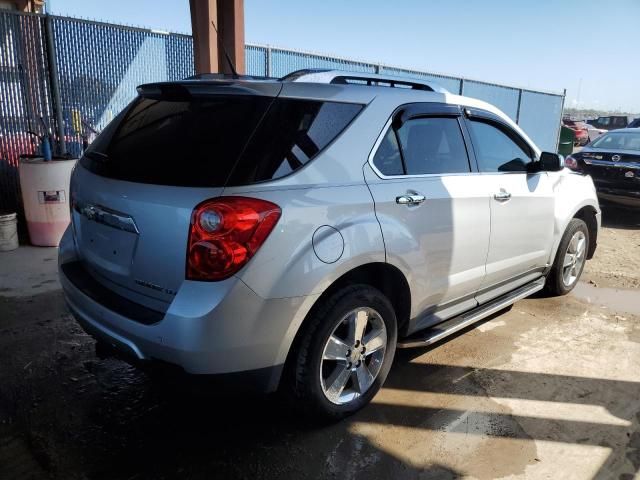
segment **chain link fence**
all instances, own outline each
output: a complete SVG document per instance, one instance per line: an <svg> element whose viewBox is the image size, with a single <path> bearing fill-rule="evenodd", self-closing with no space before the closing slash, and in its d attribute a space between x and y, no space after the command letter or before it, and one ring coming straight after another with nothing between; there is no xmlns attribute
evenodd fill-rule
<svg viewBox="0 0 640 480"><path fill-rule="evenodd" d="M43 17L27 15L2 15L0 17L0 211L17 212L22 215L18 174L17 170L19 154L33 154L36 143L34 134L39 133L44 129L56 129L50 81L50 60L46 53L46 25Z"/></svg>
<svg viewBox="0 0 640 480"><path fill-rule="evenodd" d="M58 138L64 138L62 150L77 157L81 152L84 137L100 130L135 97L137 86L143 83L181 79L193 75L193 44L191 36L72 18L0 11L0 210L20 211L17 167L19 155L35 153L38 144L36 135L48 129ZM536 91L385 65L307 52L257 45L245 45L247 75L281 77L295 70L306 68L326 68L375 73L433 81L452 92L484 100L495 105L517 122L542 149L555 151L557 142L564 100L563 94Z"/></svg>

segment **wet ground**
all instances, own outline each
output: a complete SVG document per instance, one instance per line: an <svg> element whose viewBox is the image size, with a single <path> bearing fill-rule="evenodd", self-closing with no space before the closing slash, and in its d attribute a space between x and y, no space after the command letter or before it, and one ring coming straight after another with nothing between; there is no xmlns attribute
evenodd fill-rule
<svg viewBox="0 0 640 480"><path fill-rule="evenodd" d="M623 480L640 479L640 283L640 225L638 218L618 213L606 222L597 256L588 265L584 282L576 293L564 298L531 298L517 303L514 307L434 348L400 352L386 385L372 405L350 419L334 425L320 426L302 421L273 397L220 397L173 391L153 385L146 376L118 360L95 358L93 341L70 319L53 274L55 251L26 251L26 260L0 255L0 260L0 383L0 479L57 478L63 479L266 478L426 479L431 478L609 478ZM5 271L20 268L20 280Z"/></svg>

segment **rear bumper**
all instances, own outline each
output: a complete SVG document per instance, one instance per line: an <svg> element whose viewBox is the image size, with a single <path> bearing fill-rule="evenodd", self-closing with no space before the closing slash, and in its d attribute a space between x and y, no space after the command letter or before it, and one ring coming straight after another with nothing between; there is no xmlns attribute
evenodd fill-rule
<svg viewBox="0 0 640 480"><path fill-rule="evenodd" d="M607 203L630 207L640 207L640 190L636 191L600 187L596 186L597 193L599 200L603 203Z"/></svg>
<svg viewBox="0 0 640 480"><path fill-rule="evenodd" d="M256 383L250 390L271 391L276 390L291 342L315 297L301 297L278 299L262 299L236 277L220 282L202 282L184 281L162 319L156 323L145 324L127 317L126 312L119 308L117 312L99 302L83 291L83 285L75 285L65 273L63 268L59 268L60 280L68 306L82 328L100 342L117 350L121 356L135 364L166 363L176 366L189 374L208 375L230 375ZM60 265L77 260L73 257L71 236L67 231L60 245Z"/></svg>

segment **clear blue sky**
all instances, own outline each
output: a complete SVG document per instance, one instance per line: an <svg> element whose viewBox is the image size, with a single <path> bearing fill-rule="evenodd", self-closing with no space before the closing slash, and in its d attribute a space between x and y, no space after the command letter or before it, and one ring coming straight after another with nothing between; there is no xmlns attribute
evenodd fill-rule
<svg viewBox="0 0 640 480"><path fill-rule="evenodd" d="M638 42L640 23L640 0L457 0L367 0L325 0L319 1L287 0L245 0L245 41L318 52L462 76L499 83L555 91L567 90L567 105L640 112L640 50ZM191 33L188 0L48 0L52 13L123 23L177 32Z"/></svg>

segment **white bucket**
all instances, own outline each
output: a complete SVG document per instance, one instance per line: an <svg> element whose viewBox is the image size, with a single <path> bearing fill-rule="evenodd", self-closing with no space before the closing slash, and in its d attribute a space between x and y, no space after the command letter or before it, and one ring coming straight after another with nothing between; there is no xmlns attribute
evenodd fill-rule
<svg viewBox="0 0 640 480"><path fill-rule="evenodd" d="M10 214L0 214L0 251L10 251L18 248L17 219L15 212Z"/></svg>
<svg viewBox="0 0 640 480"><path fill-rule="evenodd" d="M69 192L70 176L76 161L75 159L46 161L41 157L21 158L19 167L20 182L27 226L32 245L41 246L57 246L70 221L69 198Z"/></svg>

